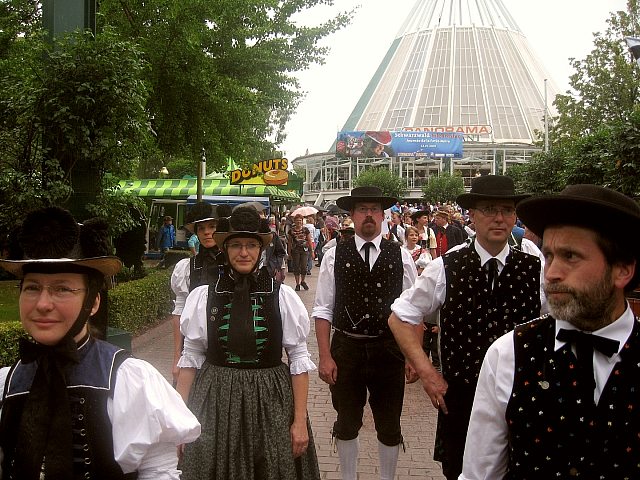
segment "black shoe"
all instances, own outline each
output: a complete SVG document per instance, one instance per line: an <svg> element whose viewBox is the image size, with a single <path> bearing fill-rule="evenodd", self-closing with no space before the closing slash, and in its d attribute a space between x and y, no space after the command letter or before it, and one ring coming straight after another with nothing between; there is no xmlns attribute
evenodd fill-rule
<svg viewBox="0 0 640 480"><path fill-rule="evenodd" d="M300 286L302 286L302 287L305 291L310 289L309 288L305 281L301 282Z"/></svg>
<svg viewBox="0 0 640 480"><path fill-rule="evenodd" d="M297 286L296 284L295 291L300 291L300 285L298 284Z"/></svg>

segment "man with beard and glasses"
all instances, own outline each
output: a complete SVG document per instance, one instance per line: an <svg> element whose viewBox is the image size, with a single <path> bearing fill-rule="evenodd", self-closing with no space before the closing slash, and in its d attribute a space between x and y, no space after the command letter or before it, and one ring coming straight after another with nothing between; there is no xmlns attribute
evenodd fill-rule
<svg viewBox="0 0 640 480"><path fill-rule="evenodd" d="M461 479L535 479L566 478L609 479L640 478L640 326L624 296L640 284L638 236L640 232L640 207L634 200L610 189L593 185L571 185L557 195L532 198L518 204L517 214L532 231L543 239L542 250L546 260L544 289L546 293L550 314L521 325L499 339L489 348L481 370L468 432ZM619 233L619 225L625 225L624 236Z"/></svg>
<svg viewBox="0 0 640 480"><path fill-rule="evenodd" d="M392 302L416 280L417 272L410 253L396 242L383 238L381 230L385 210L396 202L396 198L386 197L378 187L364 186L353 189L350 196L342 197L337 200L338 207L349 211L354 224L355 236L341 238L336 247L327 251L320 268L315 302L312 314L315 319L320 361L319 370L320 378L330 385L333 405L338 415L332 433L340 459L342 479L356 480L358 452L358 434L362 425L363 411L368 395L377 433L380 464L380 478L390 480L394 477L400 446L403 442L400 424L405 382L405 361L386 322ZM421 333L416 327L416 338ZM412 380L408 371L407 380Z"/></svg>

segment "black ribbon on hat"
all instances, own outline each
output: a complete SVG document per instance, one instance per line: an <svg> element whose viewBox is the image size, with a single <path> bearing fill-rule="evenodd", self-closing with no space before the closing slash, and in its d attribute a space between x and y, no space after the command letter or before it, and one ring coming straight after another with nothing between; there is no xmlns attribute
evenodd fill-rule
<svg viewBox="0 0 640 480"><path fill-rule="evenodd" d="M578 363L579 373L585 396L585 399L590 399L593 403L593 391L596 385L595 383L593 367L593 355L594 349L610 357L618 351L621 342L597 335L585 333L579 330L569 329L560 329L556 337L560 341L570 343L575 345Z"/></svg>
<svg viewBox="0 0 640 480"><path fill-rule="evenodd" d="M228 335L228 346L231 353L239 356L241 360L255 360L257 353L256 337L254 327L252 303L250 293L250 288L254 280L253 274L245 275L241 275L234 271L236 276L234 292L232 297Z"/></svg>
<svg viewBox="0 0 640 480"><path fill-rule="evenodd" d="M44 461L44 474L47 479L68 479L73 477L73 457L71 412L64 372L68 366L79 362L77 346L73 338L67 337L55 346L48 346L31 342L21 338L19 344L21 362L26 364L37 362L37 370L23 409L16 447L15 471L20 473L20 478L36 480L40 478L41 470Z"/></svg>

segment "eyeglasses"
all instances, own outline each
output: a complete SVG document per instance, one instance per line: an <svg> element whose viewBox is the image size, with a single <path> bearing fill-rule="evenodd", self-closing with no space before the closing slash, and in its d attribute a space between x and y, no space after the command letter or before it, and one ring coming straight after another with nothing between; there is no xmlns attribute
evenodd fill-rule
<svg viewBox="0 0 640 480"><path fill-rule="evenodd" d="M360 214L368 214L366 213L378 214L382 212L382 209L379 207L364 207L360 206L362 207L357 207L356 206L355 211Z"/></svg>
<svg viewBox="0 0 640 480"><path fill-rule="evenodd" d="M21 288L21 295L28 300L38 300L45 289L54 301L63 302L68 301L74 298L78 292L86 291L86 288L73 288L63 285L43 285L32 283L29 284L25 284L17 287Z"/></svg>
<svg viewBox="0 0 640 480"><path fill-rule="evenodd" d="M500 208L493 206L488 206L481 208L478 207L474 209L482 212L483 215L487 217L496 217L500 212L503 217L512 217L515 213L515 207L504 207Z"/></svg>
<svg viewBox="0 0 640 480"><path fill-rule="evenodd" d="M240 252L243 248L250 252L254 252L258 251L261 247L260 243L252 242L245 244L237 242L232 242L225 245L229 251Z"/></svg>

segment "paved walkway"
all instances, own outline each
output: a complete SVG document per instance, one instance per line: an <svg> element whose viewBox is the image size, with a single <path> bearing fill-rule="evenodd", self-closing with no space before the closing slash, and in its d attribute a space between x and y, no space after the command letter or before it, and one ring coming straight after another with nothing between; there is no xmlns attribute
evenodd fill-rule
<svg viewBox="0 0 640 480"><path fill-rule="evenodd" d="M396 475L397 480L421 479L426 480L444 480L440 465L432 460L437 415L418 381L411 385L407 385L403 411L401 420L406 451L400 453ZM335 420L335 413L332 407L328 385L319 379L317 372L311 372L309 390L308 409L314 435L322 479L340 479L339 464L337 453L332 452L330 431ZM171 380L172 342L170 322L166 321L132 341L134 355L150 362L163 373L167 379ZM370 480L379 479L377 443L371 412L367 406L365 410L364 424L360 434L360 449L358 471L358 480ZM306 278L311 290L298 292L308 310L311 311L317 286L317 277L318 269L314 268L311 276ZM308 344L314 362L318 365L318 353L313 322ZM285 283L295 286L293 275L288 274Z"/></svg>

